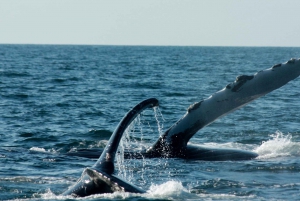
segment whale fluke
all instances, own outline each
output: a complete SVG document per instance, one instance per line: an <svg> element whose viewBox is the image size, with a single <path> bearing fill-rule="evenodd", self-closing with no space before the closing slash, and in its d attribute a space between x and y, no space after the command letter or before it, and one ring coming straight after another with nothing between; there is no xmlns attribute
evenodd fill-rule
<svg viewBox="0 0 300 201"><path fill-rule="evenodd" d="M61 195L72 195L75 197L82 197L94 194L111 193L116 191L138 193L144 193L145 191L113 175L114 171L114 163L115 157L120 141L125 130L129 125L136 117L140 113L147 108L152 107L158 106L158 100L154 98L150 98L141 102L129 111L120 122L110 138L104 150L99 158L95 164L91 167L84 170L80 178L75 185L74 185Z"/></svg>

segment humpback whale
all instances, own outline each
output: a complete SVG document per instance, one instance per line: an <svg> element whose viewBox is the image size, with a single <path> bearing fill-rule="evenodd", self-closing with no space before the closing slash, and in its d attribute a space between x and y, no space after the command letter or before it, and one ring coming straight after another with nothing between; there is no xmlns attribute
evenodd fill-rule
<svg viewBox="0 0 300 201"><path fill-rule="evenodd" d="M136 117L140 113L147 108L152 107L158 106L158 100L154 98L150 98L141 102L129 111L120 122L113 133L104 150L99 158L95 164L91 167L85 169L82 174L79 180L71 187L61 195L71 195L75 197L81 197L88 196L93 194L110 193L118 191L124 192L141 193L145 193L145 191L121 179L114 175L114 163L115 157L120 141L125 130L129 125Z"/></svg>
<svg viewBox="0 0 300 201"><path fill-rule="evenodd" d="M256 99L286 84L300 75L300 59L292 59L287 62L282 64L278 64L268 69L260 71L255 74L250 76L244 75L238 76L235 81L206 99L191 105L183 117L162 134L156 142L150 148L139 153L126 152L123 157L145 158L144 157L152 158L155 157L175 157L187 159L210 160L247 160L252 159L258 156L256 153L242 150L230 149L209 148L201 146L192 146L187 143L197 131L210 124L219 118L238 109ZM118 147L123 134L132 121L146 108L158 106L158 100L154 98L150 98L141 102L129 111L120 122L111 136L107 144L96 163L91 167L86 168L77 182L61 195L71 195L75 197L82 197L94 194L111 193L116 191L137 193L145 193L145 191L134 185L129 183L114 175L114 162Z"/></svg>
<svg viewBox="0 0 300 201"><path fill-rule="evenodd" d="M215 120L236 110L276 89L281 87L300 75L300 59L291 59L285 63L275 65L268 69L260 71L252 75L241 75L237 77L235 81L229 84L221 90L215 93L206 99L200 101L191 105L187 110L183 117L165 131L151 147L138 153L126 152L124 154L124 158L149 158L160 157L167 158L174 157L187 159L208 160L212 161L216 160L220 161L225 160L248 160L256 158L258 156L256 153L249 151L233 149L210 148L202 146L192 146L188 144L189 140L201 129L215 121ZM103 150L90 150L84 149L74 153L67 153L70 155L74 155L83 156L91 158L98 157Z"/></svg>

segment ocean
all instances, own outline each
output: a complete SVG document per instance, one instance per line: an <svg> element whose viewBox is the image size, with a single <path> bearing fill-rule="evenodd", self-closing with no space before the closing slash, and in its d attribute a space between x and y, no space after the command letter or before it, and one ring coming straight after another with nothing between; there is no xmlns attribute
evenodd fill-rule
<svg viewBox="0 0 300 201"><path fill-rule="evenodd" d="M85 167L92 166L97 159L68 155L81 149L103 148L113 131L127 111L144 99L155 97L161 102L159 108L146 110L130 127L120 147L142 149L154 143L159 135L184 115L190 105L201 100L222 89L239 75L252 75L259 71L287 61L291 58L299 58L300 48L280 47L188 47L126 46L44 45L0 45L0 200L79 200L83 198L75 198L59 195L77 181ZM258 153L260 157L247 161L207 161L176 159L123 159L120 154L116 163L116 174L147 191L147 194L120 193L93 195L82 199L89 200L250 200L300 200L300 110L299 97L300 78L297 78L280 88L199 130L190 141L191 144L248 150Z"/></svg>

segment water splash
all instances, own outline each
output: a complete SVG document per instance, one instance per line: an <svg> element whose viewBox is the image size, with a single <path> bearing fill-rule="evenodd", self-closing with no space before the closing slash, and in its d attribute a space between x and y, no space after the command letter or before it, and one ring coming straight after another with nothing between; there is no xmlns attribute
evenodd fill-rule
<svg viewBox="0 0 300 201"><path fill-rule="evenodd" d="M175 181L168 181L164 183L159 185L153 184L151 185L149 190L146 192L149 193L151 195L155 196L153 197L162 196L179 196L183 193L188 193L188 190L184 188L181 182Z"/></svg>
<svg viewBox="0 0 300 201"><path fill-rule="evenodd" d="M258 160L259 159L263 159L279 157L292 156L300 156L300 142L293 142L292 140L292 136L291 134L287 134L285 135L279 131L278 131L274 134L270 135L271 139L267 141L263 141L261 145L254 150L255 152L259 154Z"/></svg>
<svg viewBox="0 0 300 201"><path fill-rule="evenodd" d="M165 122L165 119L164 119L162 114L160 110L159 111L159 107L154 107L154 111L155 117L156 120L159 133L159 135L162 135L163 133L163 126L164 128L163 122Z"/></svg>
<svg viewBox="0 0 300 201"><path fill-rule="evenodd" d="M158 108L159 107L154 107L154 115L149 115L149 111L145 111L138 115L136 119L128 126L120 142L118 153L116 156L118 171L118 176L119 176L130 182L132 182L137 171L139 175L141 177L140 182L142 185L148 183L144 177L144 173L148 162L141 155L142 159L128 159L124 160L124 153L128 154L131 152L139 153L145 150L157 139L158 135L157 133L162 134L163 125L160 123L164 120ZM138 169L137 167L143 167Z"/></svg>

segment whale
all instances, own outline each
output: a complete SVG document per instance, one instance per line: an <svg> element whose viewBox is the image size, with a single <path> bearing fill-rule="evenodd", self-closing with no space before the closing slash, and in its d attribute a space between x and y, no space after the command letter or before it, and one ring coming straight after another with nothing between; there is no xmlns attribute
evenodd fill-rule
<svg viewBox="0 0 300 201"><path fill-rule="evenodd" d="M77 182L72 186L62 193L63 196L83 197L88 196L94 194L98 194L118 192L145 193L145 191L138 187L123 180L115 175L114 176L115 169L114 162L118 147L123 134L125 130L136 117L145 109L158 106L159 104L158 100L154 98L150 98L143 101L138 104L134 107L125 115L116 128L110 138L100 157L93 166L84 169L81 176Z"/></svg>
<svg viewBox="0 0 300 201"><path fill-rule="evenodd" d="M151 147L143 151L139 152L126 151L123 158L135 158L139 159L146 158L178 158L198 160L218 161L231 160L250 160L259 156L254 152L236 149L214 148L202 146L197 146L188 144L189 141L199 130L212 123L217 119L234 111L242 107L260 97L265 95L270 92L283 86L300 75L300 59L292 59L284 63L277 64L268 69L260 71L252 75L242 75L237 77L235 81L227 85L226 87L205 99L195 103L190 106L184 116L163 133ZM93 166L85 168L77 182L61 194L64 196L83 197L94 194L98 194L118 192L145 193L144 190L116 176L114 163L120 141L126 129L137 116L144 110L148 108L159 106L159 101L155 98L150 98L141 102L134 107L125 115L116 128L110 138L105 148L91 155L90 159L102 153ZM83 156L91 151L85 149L77 156ZM71 153L68 155L76 155L76 153Z"/></svg>
<svg viewBox="0 0 300 201"><path fill-rule="evenodd" d="M219 91L204 99L189 106L186 113L175 123L160 136L154 144L147 149L139 152L139 153L128 151L124 153L124 158L155 158L159 157L164 158L177 158L212 161L239 160L248 160L255 159L258 155L257 153L250 151L236 149L218 148L214 148L196 145L198 146L188 144L191 138L200 130L212 123L216 120L228 114L277 89L283 86L300 75L300 59L292 59L286 62L277 64L268 69L262 70L252 75L241 75L237 77L235 81L227 85ZM71 152L67 155L74 155L91 158L97 157L102 153L103 149L82 149L75 152Z"/></svg>

